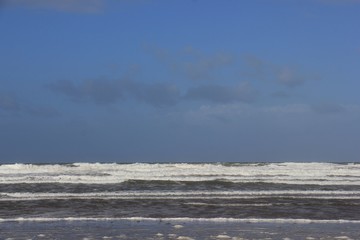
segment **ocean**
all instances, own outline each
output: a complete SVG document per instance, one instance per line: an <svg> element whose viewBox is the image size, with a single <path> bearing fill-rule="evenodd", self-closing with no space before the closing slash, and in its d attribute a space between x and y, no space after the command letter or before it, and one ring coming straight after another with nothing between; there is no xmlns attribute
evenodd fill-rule
<svg viewBox="0 0 360 240"><path fill-rule="evenodd" d="M360 198L360 163L304 163L286 162L280 163L139 163L128 164L108 163L35 164L0 164L0 239L67 239L73 235L75 239L97 239L106 237L116 239L278 239L286 238L295 239L340 239L360 239Z"/></svg>

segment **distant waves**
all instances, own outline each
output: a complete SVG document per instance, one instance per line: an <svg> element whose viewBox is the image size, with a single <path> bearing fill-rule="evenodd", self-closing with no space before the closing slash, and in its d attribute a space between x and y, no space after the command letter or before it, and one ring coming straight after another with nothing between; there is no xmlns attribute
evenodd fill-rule
<svg viewBox="0 0 360 240"><path fill-rule="evenodd" d="M255 183L253 182L284 184L305 184L328 185L360 185L360 164L351 163L345 164L323 163L255 163L251 164L231 163L219 164L221 163L209 164L211 163L199 164L180 163L174 164L147 164L143 163L127 164L73 163L75 164L57 165L59 164L49 165L15 164L5 165L0 165L0 184L27 183L60 183L103 184L120 183L128 181L156 181L193 182L216 181L240 183Z"/></svg>
<svg viewBox="0 0 360 240"><path fill-rule="evenodd" d="M63 165L59 164L49 165L16 164L0 165L0 222L17 221L73 221L140 220L145 221L165 219L173 221L181 220L192 221L271 222L305 223L310 222L347 223L360 221L360 164L348 163L344 164L326 163L215 163L191 164L187 163L149 164L142 163L128 164L75 163Z"/></svg>

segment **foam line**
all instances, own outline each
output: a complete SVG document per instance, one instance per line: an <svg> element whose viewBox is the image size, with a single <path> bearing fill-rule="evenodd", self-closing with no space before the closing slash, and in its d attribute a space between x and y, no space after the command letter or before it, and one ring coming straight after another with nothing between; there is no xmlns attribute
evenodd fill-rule
<svg viewBox="0 0 360 240"><path fill-rule="evenodd" d="M49 218L36 217L32 218L0 218L0 223L13 222L49 222L72 221L123 221L146 222L157 222L161 221L176 223L181 222L185 223L187 222L210 223L285 223L283 224L290 223L304 224L315 223L320 223L324 224L328 223L337 224L345 224L347 223L360 224L360 220L333 219L322 220L314 219L302 219L280 218L269 219L263 218L199 218L151 218L139 217L117 218L105 218L83 217L75 217L53 218Z"/></svg>
<svg viewBox="0 0 360 240"><path fill-rule="evenodd" d="M307 191L287 190L281 190L277 191L174 191L140 191L118 192L104 192L82 193L32 193L28 192L22 193L0 193L0 201L14 201L35 200L58 199L193 199L197 198L218 199L224 198L228 199L232 198L237 199L277 197L292 198L301 198L334 199L360 199L360 191L321 191L311 190Z"/></svg>

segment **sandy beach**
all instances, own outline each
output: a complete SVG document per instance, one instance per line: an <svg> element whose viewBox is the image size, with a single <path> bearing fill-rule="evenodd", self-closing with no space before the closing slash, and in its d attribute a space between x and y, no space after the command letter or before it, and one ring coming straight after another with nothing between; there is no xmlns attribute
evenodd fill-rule
<svg viewBox="0 0 360 240"><path fill-rule="evenodd" d="M247 239L334 239L360 239L360 233L359 232L360 224L348 223L309 223L305 224L293 223L218 223L202 222L160 221L130 221L123 220L121 221L66 221L44 222L4 222L0 224L0 235L1 239L93 239L173 239L181 240L202 239L230 239L234 240Z"/></svg>

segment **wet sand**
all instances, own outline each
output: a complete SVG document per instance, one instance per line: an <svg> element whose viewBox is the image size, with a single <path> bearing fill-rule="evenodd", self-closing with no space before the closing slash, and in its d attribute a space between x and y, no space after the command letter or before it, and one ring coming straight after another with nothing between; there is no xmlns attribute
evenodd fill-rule
<svg viewBox="0 0 360 240"><path fill-rule="evenodd" d="M305 239L309 240L314 239L360 239L360 223L309 223L305 224L293 223L220 223L198 222L180 222L158 221L129 221L123 220L121 221L68 221L46 222L6 222L0 223L0 239L81 239L85 240L96 239L159 239L174 239L178 240L205 239L230 239L234 240L247 239Z"/></svg>

